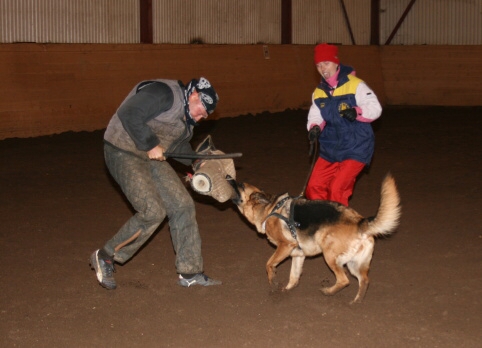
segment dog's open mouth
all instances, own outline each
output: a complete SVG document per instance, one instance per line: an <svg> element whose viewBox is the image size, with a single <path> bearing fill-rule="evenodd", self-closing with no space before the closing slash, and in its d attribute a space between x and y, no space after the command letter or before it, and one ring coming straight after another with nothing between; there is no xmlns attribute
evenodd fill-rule
<svg viewBox="0 0 482 348"><path fill-rule="evenodd" d="M232 187L234 192L233 197L231 197L231 201L232 200L234 204L239 205L242 203L242 199L241 192L239 191L240 187L242 189L244 189L242 182L241 184L237 183L235 179L233 179L229 174L228 176L227 174L226 179L228 182Z"/></svg>

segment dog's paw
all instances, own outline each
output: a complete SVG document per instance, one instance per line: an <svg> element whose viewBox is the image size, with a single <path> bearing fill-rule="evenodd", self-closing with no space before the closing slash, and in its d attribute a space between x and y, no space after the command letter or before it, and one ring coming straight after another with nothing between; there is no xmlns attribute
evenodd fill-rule
<svg viewBox="0 0 482 348"><path fill-rule="evenodd" d="M290 288L286 287L282 287L281 290L282 292L286 292L290 291Z"/></svg>
<svg viewBox="0 0 482 348"><path fill-rule="evenodd" d="M277 281L272 281L270 284L270 290L273 291L282 291L283 289L283 284L282 284Z"/></svg>
<svg viewBox="0 0 482 348"><path fill-rule="evenodd" d="M288 291L298 286L299 285L299 281L292 281L292 282L290 281L287 286L282 290L287 291Z"/></svg>
<svg viewBox="0 0 482 348"><path fill-rule="evenodd" d="M334 292L333 292L331 287L323 287L319 289L325 296L330 296L334 295Z"/></svg>
<svg viewBox="0 0 482 348"><path fill-rule="evenodd" d="M363 302L363 298L357 295L354 300L353 300L349 303L350 305L357 304L361 304Z"/></svg>

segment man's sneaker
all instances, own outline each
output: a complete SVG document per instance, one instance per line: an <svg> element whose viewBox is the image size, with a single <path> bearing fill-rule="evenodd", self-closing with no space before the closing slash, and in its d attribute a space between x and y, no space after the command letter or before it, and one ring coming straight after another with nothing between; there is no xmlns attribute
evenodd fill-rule
<svg viewBox="0 0 482 348"><path fill-rule="evenodd" d="M90 262L91 268L95 270L97 278L100 284L104 287L108 289L116 289L116 284L115 280L113 276L113 272L115 272L114 261L112 258L107 255L104 251L99 249L93 252L90 258Z"/></svg>
<svg viewBox="0 0 482 348"><path fill-rule="evenodd" d="M179 277L178 284L184 287L189 287L195 285L209 286L222 284L222 282L218 280L215 280L202 273L198 273L191 278L187 279L181 276L180 274Z"/></svg>

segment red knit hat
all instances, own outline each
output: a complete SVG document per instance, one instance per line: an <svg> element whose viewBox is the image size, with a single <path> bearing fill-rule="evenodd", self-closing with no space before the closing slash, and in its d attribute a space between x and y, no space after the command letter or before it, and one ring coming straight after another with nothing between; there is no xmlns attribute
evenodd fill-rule
<svg viewBox="0 0 482 348"><path fill-rule="evenodd" d="M338 56L338 47L333 45L325 44L327 43L323 43L321 44L320 44L315 47L314 60L315 64L317 64L321 62L328 61L338 64L340 63Z"/></svg>

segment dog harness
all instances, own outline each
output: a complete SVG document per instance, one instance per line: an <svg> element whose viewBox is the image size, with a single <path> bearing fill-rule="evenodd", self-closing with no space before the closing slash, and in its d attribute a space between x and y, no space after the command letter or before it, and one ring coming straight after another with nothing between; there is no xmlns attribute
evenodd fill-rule
<svg viewBox="0 0 482 348"><path fill-rule="evenodd" d="M298 249L302 250L298 243L297 237L296 228L300 226L299 222L294 221L294 207L295 205L293 201L296 199L288 195L280 200L273 208L270 214L266 218L262 224L263 229L265 232L265 226L268 219L273 216L278 218L285 222L288 227L293 238L298 244ZM288 218L276 212L278 210L282 208L286 202L291 199L292 203L290 207L290 214Z"/></svg>

